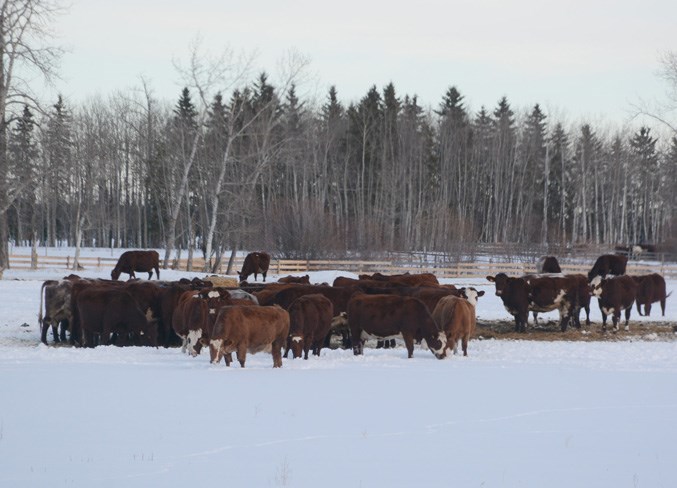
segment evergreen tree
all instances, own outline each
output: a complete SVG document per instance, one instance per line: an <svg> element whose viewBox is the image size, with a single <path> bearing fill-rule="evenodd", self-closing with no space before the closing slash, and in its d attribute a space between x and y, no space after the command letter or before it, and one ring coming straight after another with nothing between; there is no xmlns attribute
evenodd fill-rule
<svg viewBox="0 0 677 488"><path fill-rule="evenodd" d="M18 118L10 135L8 148L9 166L9 176L12 187L21 189L14 203L16 221L9 233L14 236L19 243L26 239L24 222L31 222L31 239L33 239L32 232L36 226L35 218L38 212L36 205L36 192L39 173L37 165L38 150L34 132L36 123L32 112L28 106L24 105L21 117Z"/></svg>

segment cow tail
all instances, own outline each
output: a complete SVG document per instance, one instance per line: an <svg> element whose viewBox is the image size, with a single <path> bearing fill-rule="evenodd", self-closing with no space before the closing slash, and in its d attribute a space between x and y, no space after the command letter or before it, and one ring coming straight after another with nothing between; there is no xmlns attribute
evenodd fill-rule
<svg viewBox="0 0 677 488"><path fill-rule="evenodd" d="M42 330L42 295L44 294L45 290L45 285L48 283L45 281L40 288L40 311L38 314L38 325L40 326L40 330Z"/></svg>

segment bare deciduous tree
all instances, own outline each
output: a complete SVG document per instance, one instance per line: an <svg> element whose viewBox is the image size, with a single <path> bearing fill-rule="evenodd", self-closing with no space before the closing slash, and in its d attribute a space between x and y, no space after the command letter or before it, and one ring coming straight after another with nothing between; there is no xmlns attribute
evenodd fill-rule
<svg viewBox="0 0 677 488"><path fill-rule="evenodd" d="M43 43L51 41L49 28L54 18L62 10L57 3L46 0L4 0L0 6L0 270L9 266L7 243L8 245L7 211L19 194L31 183L27 181L16 182L11 180L8 167L7 142L8 127L19 108L26 104L37 105L27 82L28 78L36 72L48 80L53 78L57 62L61 54L61 49Z"/></svg>

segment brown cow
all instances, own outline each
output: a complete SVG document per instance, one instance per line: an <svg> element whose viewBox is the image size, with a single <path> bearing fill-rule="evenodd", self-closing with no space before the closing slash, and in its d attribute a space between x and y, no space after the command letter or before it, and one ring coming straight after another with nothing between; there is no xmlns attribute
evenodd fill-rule
<svg viewBox="0 0 677 488"><path fill-rule="evenodd" d="M365 341L370 336L383 339L388 339L401 336L405 343L409 358L413 358L414 344L415 338L419 336L423 338L434 355L439 359L445 358L446 337L444 332L440 331L427 308L420 300L412 297L389 295L373 295L359 294L352 297L348 304L347 318L351 333L354 355L362 354Z"/></svg>
<svg viewBox="0 0 677 488"><path fill-rule="evenodd" d="M636 304L637 310L640 316L644 315L649 317L651 309L651 303L660 302L662 314L665 317L666 298L670 295L666 295L666 284L664 278L658 273L651 274L632 277L638 285L636 295ZM644 305L644 314L642 314L641 306Z"/></svg>
<svg viewBox="0 0 677 488"><path fill-rule="evenodd" d="M603 324L603 330L606 331L606 321L608 315L612 315L612 320L615 332L619 330L618 323L620 320L621 311L625 311L625 331L629 330L629 319L633 303L635 301L638 284L632 278L626 275L622 275L604 279L600 276L594 277L590 284L592 291L592 295L598 297L599 306L602 314Z"/></svg>
<svg viewBox="0 0 677 488"><path fill-rule="evenodd" d="M310 282L309 275L300 276L296 276L288 275L288 276L277 279L279 283L287 283L306 284L310 284Z"/></svg>
<svg viewBox="0 0 677 488"><path fill-rule="evenodd" d="M303 356L307 361L309 352L311 349L313 355L319 356L331 327L333 315L333 306L330 300L321 294L312 294L299 297L288 308L290 319L290 328L288 344L283 357L287 357L290 348L295 359Z"/></svg>
<svg viewBox="0 0 677 488"><path fill-rule="evenodd" d="M254 274L255 280L256 282L258 273L262 274L264 283L269 268L270 260L270 255L264 252L252 252L247 255L243 263L242 270L238 273L240 282L244 282L248 277L249 275Z"/></svg>
<svg viewBox="0 0 677 488"><path fill-rule="evenodd" d="M235 306L221 307L213 328L209 344L211 364L219 363L223 356L235 352L241 367L245 367L246 356L248 352L252 354L267 350L272 352L274 367L282 367L282 350L285 346L289 332L290 320L288 312L277 306Z"/></svg>
<svg viewBox="0 0 677 488"><path fill-rule="evenodd" d="M604 278L608 275L620 276L625 274L627 265L628 257L620 255L607 254L599 256L588 274L588 282L592 281L594 277L599 276Z"/></svg>
<svg viewBox="0 0 677 488"><path fill-rule="evenodd" d="M155 269L157 279L160 279L159 264L159 255L157 251L151 250L135 250L124 252L120 257L115 267L111 273L112 280L117 280L122 272L129 274L130 279L135 278L135 271L150 273L148 279L152 279L152 271Z"/></svg>
<svg viewBox="0 0 677 488"><path fill-rule="evenodd" d="M76 303L79 316L81 333L80 344L84 346L94 347L97 343L95 336L99 337L98 344L105 345L110 343L111 334L116 334L120 343L125 343L131 338L134 344L157 346L157 327L152 321L148 321L146 316L129 292L118 287L108 286L96 286L85 289L78 293Z"/></svg>
<svg viewBox="0 0 677 488"><path fill-rule="evenodd" d="M208 288L198 291L192 291L184 292L179 299L177 307L172 317L172 326L174 331L182 340L182 352L187 352L194 357L200 353L202 347L209 339L219 308L226 305L233 305L227 290L220 288Z"/></svg>
<svg viewBox="0 0 677 488"><path fill-rule="evenodd" d="M487 276L487 280L495 283L496 293L502 300L507 311L515 317L516 332L526 332L528 311L546 312L558 309L560 316L560 330L565 331L571 320L576 327L580 327L577 312L581 309L578 305L581 283L577 278L564 276L563 277L538 275L525 278L512 278L503 273L499 273L495 276Z"/></svg>
<svg viewBox="0 0 677 488"><path fill-rule="evenodd" d="M469 340L475 330L476 322L476 307L478 298L484 295L484 291L478 291L474 288L470 287L458 289L464 297L449 296L441 298L435 308L432 314L433 318L440 329L445 332L447 341L445 351L449 349L453 349L454 355L457 351L458 340L462 341L463 356L467 356L467 348Z"/></svg>

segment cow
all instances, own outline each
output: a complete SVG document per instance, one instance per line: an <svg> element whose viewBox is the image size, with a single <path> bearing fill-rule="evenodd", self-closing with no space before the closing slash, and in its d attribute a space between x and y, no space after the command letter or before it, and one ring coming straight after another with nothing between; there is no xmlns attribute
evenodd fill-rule
<svg viewBox="0 0 677 488"><path fill-rule="evenodd" d="M452 349L455 354L457 351L457 345L460 339L462 344L463 355L467 357L467 348L469 340L475 330L476 320L476 307L478 298L484 295L485 291L478 291L474 288L471 287L459 289L463 298L452 295L441 298L433 311L432 316L440 330L444 331L446 335L446 349Z"/></svg>
<svg viewBox="0 0 677 488"><path fill-rule="evenodd" d="M546 273L562 273L561 268L555 256L542 256L537 264L537 273L541 274Z"/></svg>
<svg viewBox="0 0 677 488"><path fill-rule="evenodd" d="M69 279L61 280L47 280L42 284L40 298L39 323L41 331L41 341L47 346L47 333L51 325L53 338L55 343L66 341L66 332L67 328L72 321L71 296L71 292L73 280ZM45 314L43 318L43 295ZM61 326L61 331L59 335L59 326Z"/></svg>
<svg viewBox="0 0 677 488"><path fill-rule="evenodd" d="M219 308L226 305L233 305L227 290L218 288L214 289L208 288L198 291L189 291L182 294L172 318L172 326L174 331L182 340L181 350L194 357L199 354L204 343L208 342Z"/></svg>
<svg viewBox="0 0 677 488"><path fill-rule="evenodd" d="M664 279L660 274L655 273L647 275L631 276L637 284L636 299L636 304L637 310L640 316L644 315L649 317L652 303L659 302L661 307L662 315L665 316L666 299L671 293L666 296L666 284ZM644 314L642 313L641 306L644 305Z"/></svg>
<svg viewBox="0 0 677 488"><path fill-rule="evenodd" d="M608 315L612 315L612 320L615 332L619 330L618 324L620 320L621 311L625 311L625 331L629 330L629 320L633 303L635 301L638 285L632 277L625 275L603 278L600 276L595 276L590 284L593 296L597 297L603 321L603 331L606 331L606 321Z"/></svg>
<svg viewBox="0 0 677 488"><path fill-rule="evenodd" d="M216 319L209 342L210 356L210 363L217 364L225 355L226 363L229 367L228 355L234 351L240 364L244 369L247 352L253 354L266 350L272 352L274 368L282 366L282 350L286 344L290 326L290 317L287 311L278 306L246 306L234 305L221 308Z"/></svg>
<svg viewBox="0 0 677 488"><path fill-rule="evenodd" d="M76 303L79 315L81 336L80 341L81 346L94 347L97 343L95 336L99 336L98 345L106 345L110 343L111 334L116 333L120 342L126 342L130 337L136 344L143 345L157 346L157 328L153 321L148 321L147 317L127 290L118 287L104 286L97 286L82 290L77 296Z"/></svg>
<svg viewBox="0 0 677 488"><path fill-rule="evenodd" d="M567 287L571 308L570 318L575 327L580 329L580 310L583 308L586 312L586 325L590 326L590 289L585 275L579 274L571 274L565 275L561 273L545 273L543 274L529 274L521 276L530 284L539 282L533 281L537 278L566 278L568 281ZM538 310L531 308L535 325L538 325Z"/></svg>
<svg viewBox="0 0 677 488"><path fill-rule="evenodd" d="M494 276L487 276L486 279L495 284L495 295L501 298L505 309L515 318L515 332L526 332L528 318L529 304L529 286L527 282L524 278L509 277L504 273L499 273Z"/></svg>
<svg viewBox="0 0 677 488"><path fill-rule="evenodd" d="M305 274L307 275L299 276L295 276L287 275L289 276L279 278L278 281L280 283L287 283L306 284L310 284L310 282L309 275Z"/></svg>
<svg viewBox="0 0 677 488"><path fill-rule="evenodd" d="M417 337L422 337L436 358L441 359L445 357L446 337L444 332L440 331L425 305L417 298L393 295L375 295L357 294L351 298L348 304L347 317L348 325L350 329L354 355L363 355L363 347L367 338L372 337L387 339L401 336L404 340L409 359L413 357L414 342Z"/></svg>
<svg viewBox="0 0 677 488"><path fill-rule="evenodd" d="M314 355L319 356L330 329L333 316L333 306L330 300L321 294L312 294L299 297L289 306L290 328L288 344L284 355L286 359L290 348L295 359L303 356L307 361L309 350Z"/></svg>
<svg viewBox="0 0 677 488"><path fill-rule="evenodd" d="M558 309L560 316L560 328L563 333L571 321L579 328L578 311L579 294L585 292L580 290L581 284L579 279L569 276L536 276L525 278L510 278L504 273L499 273L495 276L487 276L487 280L495 283L496 293L502 300L507 311L515 317L516 332L526 332L527 320L529 310L536 312L547 312Z"/></svg>
<svg viewBox="0 0 677 488"><path fill-rule="evenodd" d="M592 268L588 273L588 281L590 282L597 276L604 278L608 275L620 276L625 274L628 258L627 256L609 254L605 254L598 257Z"/></svg>
<svg viewBox="0 0 677 488"><path fill-rule="evenodd" d="M363 274L359 276L360 280L372 280L389 282L393 282L409 286L432 285L439 285L439 282L434 274L430 273L409 274L409 273L393 275L384 275L378 272L371 275Z"/></svg>
<svg viewBox="0 0 677 488"><path fill-rule="evenodd" d="M116 265L111 273L111 278L116 281L122 272L130 275L130 279L136 278L135 271L144 272L149 272L149 281L152 277L153 268L155 270L157 279L160 279L159 264L159 255L157 251L151 250L133 250L124 252L120 257Z"/></svg>
<svg viewBox="0 0 677 488"><path fill-rule="evenodd" d="M269 268L270 260L271 259L269 254L264 252L252 252L247 255L243 263L242 270L238 273L240 282L244 282L253 273L256 282L257 276L260 273L263 277L263 281L265 282L267 273Z"/></svg>

